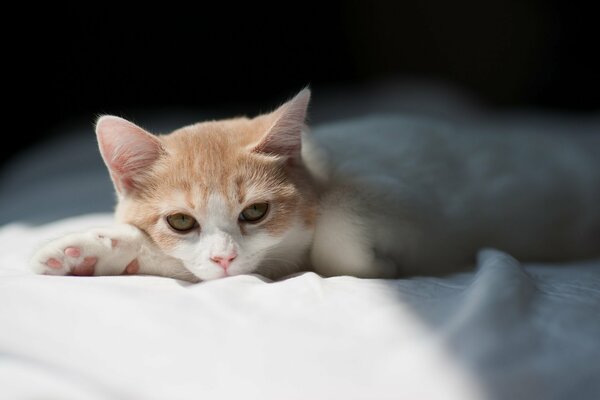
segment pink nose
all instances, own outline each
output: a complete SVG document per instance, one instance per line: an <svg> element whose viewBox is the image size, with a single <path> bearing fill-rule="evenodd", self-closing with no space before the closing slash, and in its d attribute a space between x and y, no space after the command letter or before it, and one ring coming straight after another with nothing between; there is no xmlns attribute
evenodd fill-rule
<svg viewBox="0 0 600 400"><path fill-rule="evenodd" d="M215 256L211 257L211 260L217 264L219 264L222 268L226 270L233 261L237 256L238 255L234 252L227 256Z"/></svg>

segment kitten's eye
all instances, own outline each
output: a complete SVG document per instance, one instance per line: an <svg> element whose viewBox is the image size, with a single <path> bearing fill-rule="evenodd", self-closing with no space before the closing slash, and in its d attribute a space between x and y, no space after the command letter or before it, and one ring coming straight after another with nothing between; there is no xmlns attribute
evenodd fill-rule
<svg viewBox="0 0 600 400"><path fill-rule="evenodd" d="M171 228L172 228L176 231L181 232L187 232L193 229L198 226L197 221L192 217L188 215L181 213L177 213L172 215L167 216L166 219Z"/></svg>
<svg viewBox="0 0 600 400"><path fill-rule="evenodd" d="M269 208L268 203L255 203L246 208L240 213L239 218L240 221L252 223L256 223L263 219L267 213Z"/></svg>

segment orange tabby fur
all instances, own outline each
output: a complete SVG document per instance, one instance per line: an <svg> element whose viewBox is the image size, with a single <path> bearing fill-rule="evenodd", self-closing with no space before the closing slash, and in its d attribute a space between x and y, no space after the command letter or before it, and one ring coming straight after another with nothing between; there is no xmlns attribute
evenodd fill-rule
<svg viewBox="0 0 600 400"><path fill-rule="evenodd" d="M284 161L275 156L252 152L252 148L258 144L277 117L277 112L252 119L246 118L204 122L179 129L168 135L157 136L164 151L152 167L137 179L139 190L134 191L133 195L121 201L117 209L117 219L121 222L131 224L147 232L162 249L171 249L179 239L157 227L158 221L164 213L164 204L180 204L183 210L167 210L171 212L192 210L199 215L206 217L203 205L207 203L210 194L219 193L226 200L232 213L243 205L267 198L271 199L276 214L265 222L264 227L271 235L278 235L287 230L297 215L308 228L315 224L317 202L309 177L298 160ZM256 198L247 199L250 186ZM245 228L241 224L242 234Z"/></svg>

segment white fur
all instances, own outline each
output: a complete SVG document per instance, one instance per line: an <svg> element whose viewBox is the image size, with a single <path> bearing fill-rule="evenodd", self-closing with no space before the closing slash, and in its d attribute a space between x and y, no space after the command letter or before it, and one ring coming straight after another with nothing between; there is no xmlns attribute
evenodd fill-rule
<svg viewBox="0 0 600 400"><path fill-rule="evenodd" d="M268 244L266 240L260 243L261 247L257 253L256 265L258 268L256 272L272 278L282 277L307 268L308 264L307 253L313 238L313 231L298 221L295 221L287 231L280 237L269 237Z"/></svg>
<svg viewBox="0 0 600 400"><path fill-rule="evenodd" d="M198 221L200 228L184 235L171 233L182 240L169 254L181 260L187 269L200 278L205 280L223 277L227 275L225 270L211 260L212 256L227 255L234 252L239 254L228 269L232 275L237 271L250 272L245 270L247 263L245 251L240 247L241 235L237 226L237 213L229 209L226 202L216 194L211 194L202 214L195 209L192 215Z"/></svg>
<svg viewBox="0 0 600 400"><path fill-rule="evenodd" d="M155 246L139 229L127 224L117 224L110 227L95 229L84 232L70 234L48 242L35 252L31 260L31 264L34 271L41 274L56 275L68 275L76 265L80 265L85 257L93 257L97 258L93 274L97 276L123 274L127 265L136 258L140 268L139 273L174 277L189 280L196 280L182 265L180 261L166 255ZM75 247L80 249L80 256L75 258L65 255L64 250L69 247ZM50 268L46 263L49 258L54 258L62 263L62 268Z"/></svg>
<svg viewBox="0 0 600 400"><path fill-rule="evenodd" d="M185 210L199 222L200 229L186 234L170 233L179 239L180 243L172 250L166 252L171 256L181 260L186 268L199 278L205 280L220 278L229 275L235 275L256 272L259 268L268 276L272 270L280 271L297 271L305 261L302 259L311 240L311 232L297 224L280 237L271 235L260 229L260 224L248 224L244 227L248 235L242 235L237 222L238 215L241 210L237 208L231 209L227 201L218 194L212 194L202 212L198 210ZM210 259L215 256L223 256L233 253L238 254L226 271ZM165 233L170 231L165 222L161 222Z"/></svg>

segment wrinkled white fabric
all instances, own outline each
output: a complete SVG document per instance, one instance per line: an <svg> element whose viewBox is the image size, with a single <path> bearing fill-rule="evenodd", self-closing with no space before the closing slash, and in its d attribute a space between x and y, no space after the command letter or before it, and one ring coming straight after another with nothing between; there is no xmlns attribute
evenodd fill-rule
<svg viewBox="0 0 600 400"><path fill-rule="evenodd" d="M367 280L348 277L322 278L310 272L272 283L255 276L240 276L197 284L150 276L86 277L37 276L28 270L27 261L34 248L44 240L69 232L111 224L109 215L88 215L38 227L13 224L0 228L0 399L234 399L469 399L492 398L530 399L599 398L600 386L600 261L553 265L521 265L510 256L494 250L481 251L476 271L440 278L422 277L394 280Z"/></svg>

